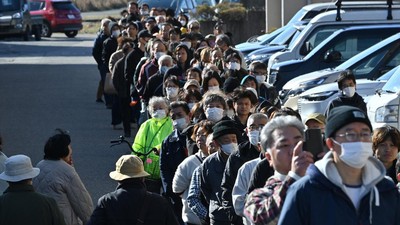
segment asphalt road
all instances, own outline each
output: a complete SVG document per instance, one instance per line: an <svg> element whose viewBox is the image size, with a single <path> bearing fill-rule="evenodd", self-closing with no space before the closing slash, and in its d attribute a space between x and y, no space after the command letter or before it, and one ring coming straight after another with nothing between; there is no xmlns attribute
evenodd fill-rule
<svg viewBox="0 0 400 225"><path fill-rule="evenodd" d="M109 178L108 173L115 169L115 162L123 154L130 153L127 145L110 148L110 140L116 138L124 132L120 130L112 130L111 125L111 110L106 109L104 105L95 102L97 86L100 78L95 62L91 55L91 49L95 35L79 35L75 38L69 39L63 34L54 34L52 38L44 38L40 41L34 41L24 42L17 39L0 40L0 132L3 139L3 150L6 155L23 154L30 156L34 165L43 158L43 150L46 140L53 134L56 128L63 128L70 132L72 142L74 166L92 197L95 204L100 196L115 189L117 183Z"/></svg>

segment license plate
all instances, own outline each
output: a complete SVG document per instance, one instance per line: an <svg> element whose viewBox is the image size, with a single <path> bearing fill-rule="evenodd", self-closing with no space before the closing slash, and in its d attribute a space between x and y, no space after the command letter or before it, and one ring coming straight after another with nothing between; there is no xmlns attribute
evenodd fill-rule
<svg viewBox="0 0 400 225"><path fill-rule="evenodd" d="M75 19L75 16L73 14L69 14L66 16L70 19Z"/></svg>

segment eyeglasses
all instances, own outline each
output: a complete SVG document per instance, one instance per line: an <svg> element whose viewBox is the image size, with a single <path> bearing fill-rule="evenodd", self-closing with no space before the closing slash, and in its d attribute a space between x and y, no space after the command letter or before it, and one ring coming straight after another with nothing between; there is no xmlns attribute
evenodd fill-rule
<svg viewBox="0 0 400 225"><path fill-rule="evenodd" d="M196 136L195 137L200 139L204 138L204 139L208 136L202 133L200 133L202 134L198 133L194 135Z"/></svg>
<svg viewBox="0 0 400 225"><path fill-rule="evenodd" d="M347 132L343 134L336 134L336 137L344 137L347 141L352 142L354 142L358 140L365 141L371 141L372 137L372 133L370 132L354 133L356 132Z"/></svg>
<svg viewBox="0 0 400 225"><path fill-rule="evenodd" d="M265 126L263 125L258 125L252 124L249 126L249 130L260 130Z"/></svg>

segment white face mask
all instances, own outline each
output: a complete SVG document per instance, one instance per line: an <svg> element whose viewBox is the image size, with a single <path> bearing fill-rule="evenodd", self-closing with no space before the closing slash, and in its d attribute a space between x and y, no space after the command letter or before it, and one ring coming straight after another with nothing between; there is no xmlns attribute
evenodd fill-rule
<svg viewBox="0 0 400 225"><path fill-rule="evenodd" d="M221 145L221 149L225 154L229 155L234 152L237 151L238 151L238 144L236 143L231 143L227 144Z"/></svg>
<svg viewBox="0 0 400 225"><path fill-rule="evenodd" d="M341 154L339 157L344 163L351 167L360 169L364 167L364 166L368 160L369 157L373 155L372 144L371 142L348 142L342 143L340 144L335 141L333 141L337 144L341 146Z"/></svg>
<svg viewBox="0 0 400 225"><path fill-rule="evenodd" d="M219 91L220 90L219 86L209 86L208 89L210 91Z"/></svg>
<svg viewBox="0 0 400 225"><path fill-rule="evenodd" d="M173 126L179 131L181 131L187 127L188 123L185 117L184 118L180 118L180 119L173 120Z"/></svg>
<svg viewBox="0 0 400 225"><path fill-rule="evenodd" d="M252 145L257 146L257 145L259 141L259 137L260 131L256 130L255 130L248 132L249 141Z"/></svg>
<svg viewBox="0 0 400 225"><path fill-rule="evenodd" d="M166 89L166 93L168 98L173 98L177 96L179 91L179 89L174 87L167 87Z"/></svg>
<svg viewBox="0 0 400 225"><path fill-rule="evenodd" d="M205 113L208 120L213 121L211 122L216 122L221 120L222 119L224 110L216 107L212 108L208 108Z"/></svg>
<svg viewBox="0 0 400 225"><path fill-rule="evenodd" d="M165 74L167 70L171 68L172 67L165 66L161 66L160 68L160 72L161 74Z"/></svg>
<svg viewBox="0 0 400 225"><path fill-rule="evenodd" d="M179 21L183 27L184 26L186 25L186 20L181 20Z"/></svg>
<svg viewBox="0 0 400 225"><path fill-rule="evenodd" d="M348 97L353 97L355 93L355 87L345 87L347 88L343 88L342 92L344 93L342 94Z"/></svg>
<svg viewBox="0 0 400 225"><path fill-rule="evenodd" d="M112 36L115 38L119 37L120 33L121 33L120 30L115 30L112 32Z"/></svg>
<svg viewBox="0 0 400 225"><path fill-rule="evenodd" d="M166 113L165 110L161 110L163 109L154 111L152 117L158 119L162 119L166 117Z"/></svg>
<svg viewBox="0 0 400 225"><path fill-rule="evenodd" d="M149 15L149 11L147 10L140 10L141 15Z"/></svg>
<svg viewBox="0 0 400 225"><path fill-rule="evenodd" d="M258 84L259 82L259 84L263 82L265 82L266 78L266 76L264 75L259 75L255 76L255 77L257 81Z"/></svg>
<svg viewBox="0 0 400 225"><path fill-rule="evenodd" d="M240 64L236 62L229 62L228 69L235 70L240 70Z"/></svg>
<svg viewBox="0 0 400 225"><path fill-rule="evenodd" d="M189 50L191 47L191 42L189 41L185 42L182 42L182 44L188 47Z"/></svg>
<svg viewBox="0 0 400 225"><path fill-rule="evenodd" d="M165 52L156 52L154 55L157 61L161 56L162 56L166 54Z"/></svg>

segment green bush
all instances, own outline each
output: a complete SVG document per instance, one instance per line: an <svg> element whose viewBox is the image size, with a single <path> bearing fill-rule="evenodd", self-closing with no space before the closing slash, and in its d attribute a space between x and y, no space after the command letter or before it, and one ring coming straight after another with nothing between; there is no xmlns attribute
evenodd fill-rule
<svg viewBox="0 0 400 225"><path fill-rule="evenodd" d="M212 7L211 7L207 5L201 5L196 8L196 13L192 14L192 17L198 18L199 20L206 21L216 20L221 19L224 21L239 21L244 19L246 15L246 10L241 3L222 3Z"/></svg>

